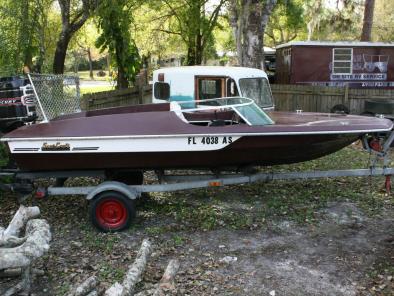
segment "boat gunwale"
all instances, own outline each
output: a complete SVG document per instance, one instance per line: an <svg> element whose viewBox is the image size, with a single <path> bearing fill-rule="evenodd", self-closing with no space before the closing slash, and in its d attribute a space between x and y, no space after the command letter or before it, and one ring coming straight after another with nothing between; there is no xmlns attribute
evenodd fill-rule
<svg viewBox="0 0 394 296"><path fill-rule="evenodd" d="M107 136L76 137L69 136L67 137L45 137L21 138L17 137L13 138L8 138L4 137L0 139L0 141L4 142L13 141L38 141L49 140L53 141L60 140L82 140L87 139L91 140L110 139L150 138L160 138L183 137L196 137L231 136L271 136L302 135L318 135L341 134L364 134L382 132L388 132L393 129L394 124L392 124L390 128L382 129L354 130L346 130L340 131L336 130L330 131L323 131L281 132L270 132L248 133L203 133L195 134L185 133L162 135L129 135Z"/></svg>

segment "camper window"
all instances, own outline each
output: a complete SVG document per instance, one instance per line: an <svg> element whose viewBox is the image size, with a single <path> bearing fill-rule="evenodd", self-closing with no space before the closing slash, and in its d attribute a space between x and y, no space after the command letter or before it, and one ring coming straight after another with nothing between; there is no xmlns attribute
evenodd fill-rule
<svg viewBox="0 0 394 296"><path fill-rule="evenodd" d="M235 97L239 96L239 92L238 91L237 86L234 79L230 78L228 79L227 80L227 97Z"/></svg>
<svg viewBox="0 0 394 296"><path fill-rule="evenodd" d="M162 82L156 82L154 85L154 95L156 99L164 100L168 100L170 96L170 86L168 83Z"/></svg>
<svg viewBox="0 0 394 296"><path fill-rule="evenodd" d="M203 79L199 79L198 82L198 87L199 99L202 100L222 97L222 79L217 79L205 78Z"/></svg>

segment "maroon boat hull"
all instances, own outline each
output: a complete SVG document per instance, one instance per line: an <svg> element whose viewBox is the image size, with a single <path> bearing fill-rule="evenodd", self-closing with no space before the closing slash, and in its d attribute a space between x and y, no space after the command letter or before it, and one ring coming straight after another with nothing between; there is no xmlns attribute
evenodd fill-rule
<svg viewBox="0 0 394 296"><path fill-rule="evenodd" d="M315 159L337 151L347 146L359 138L360 134L327 134L325 135L261 136L245 136L221 150L205 151L170 152L144 152L122 153L98 153L91 152L74 154L66 153L55 153L51 154L37 153L23 153L13 154L13 158L20 169L36 171L69 170L112 169L155 169L206 168L210 169L229 168L238 168L251 165L270 165L294 163Z"/></svg>
<svg viewBox="0 0 394 296"><path fill-rule="evenodd" d="M270 116L276 124L250 125L231 120L235 112L202 110L184 114L187 119L182 118L175 112L170 111L170 104L154 104L150 105L131 106L84 112L60 117L51 122L22 127L6 135L3 139L11 147L11 154L20 169L35 171L110 169L140 169L144 170L155 169L200 168L204 169L237 168L245 166L285 164L311 160L337 151L350 144L363 135L390 131L393 127L393 123L385 119L348 115L311 113L270 112ZM188 139L192 137L234 137L235 140L217 148L204 145L189 147ZM122 149L123 142L118 139L134 139L136 144L128 142L128 149ZM216 120L230 120L231 124L223 125L210 125ZM200 121L206 121L207 125L199 125ZM186 141L175 141L184 137ZM147 150L155 152L143 152Z"/></svg>

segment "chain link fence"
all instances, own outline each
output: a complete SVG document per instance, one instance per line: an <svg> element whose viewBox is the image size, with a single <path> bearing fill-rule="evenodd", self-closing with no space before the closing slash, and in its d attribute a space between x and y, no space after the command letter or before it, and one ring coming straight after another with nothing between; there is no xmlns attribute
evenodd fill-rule
<svg viewBox="0 0 394 296"><path fill-rule="evenodd" d="M28 76L36 96L36 107L38 120L50 120L61 115L74 113L81 111L80 102L80 84L78 76L60 75L29 74Z"/></svg>

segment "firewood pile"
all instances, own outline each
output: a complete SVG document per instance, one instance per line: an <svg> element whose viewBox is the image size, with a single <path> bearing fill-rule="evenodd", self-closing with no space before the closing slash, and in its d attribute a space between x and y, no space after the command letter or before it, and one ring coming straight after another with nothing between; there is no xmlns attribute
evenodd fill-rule
<svg viewBox="0 0 394 296"><path fill-rule="evenodd" d="M142 243L135 260L129 267L124 278L122 283L116 282L104 292L104 296L146 296L151 295L158 296L162 296L175 291L175 284L174 279L179 267L179 260L170 260L170 261L159 283L146 290L136 293L135 292L135 285L140 282L146 266L149 257L152 251L152 245L146 238ZM81 284L76 286L68 296L95 296L101 294L101 291L96 290L99 284L96 276L90 277Z"/></svg>
<svg viewBox="0 0 394 296"><path fill-rule="evenodd" d="M46 220L36 218L40 215L40 211L38 207L26 207L21 205L9 224L7 228L0 227L0 277L10 277L21 276L21 281L6 291L0 291L1 296L24 295L30 295L34 275L43 275L43 271L33 268L34 261L45 254L49 249L49 243L51 239L51 233L50 228ZM176 291L174 279L179 267L179 261L171 259L159 283L151 285L141 292L135 293L135 287L141 280L147 264L149 257L152 252L152 246L150 241L145 239L142 243L134 262L129 266L122 283L115 283L105 291L99 288L99 282L96 276L91 276L82 283L75 286L67 296L93 296L97 295L114 296L126 296L130 295L147 296L149 295L160 296L172 294Z"/></svg>
<svg viewBox="0 0 394 296"><path fill-rule="evenodd" d="M24 294L29 295L34 274L42 274L43 272L32 267L32 265L36 259L44 255L49 249L49 243L51 239L51 233L49 225L45 219L35 219L40 215L40 211L38 207L26 207L21 205L6 229L0 226L0 276L4 277L21 276L21 281L17 284L1 294L7 296L18 294ZM23 237L21 235L25 229Z"/></svg>

